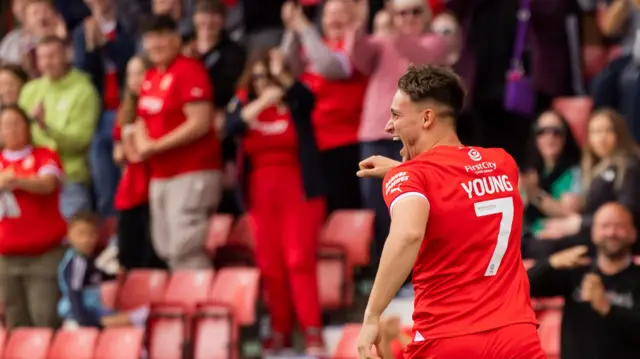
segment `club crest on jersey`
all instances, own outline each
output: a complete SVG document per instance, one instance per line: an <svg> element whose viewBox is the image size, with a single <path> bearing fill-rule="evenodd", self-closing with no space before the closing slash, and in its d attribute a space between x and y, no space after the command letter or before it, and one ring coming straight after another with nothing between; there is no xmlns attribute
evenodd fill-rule
<svg viewBox="0 0 640 359"><path fill-rule="evenodd" d="M34 164L34 159L32 155L29 155L22 163L22 168L25 170L29 170L33 168Z"/></svg>
<svg viewBox="0 0 640 359"><path fill-rule="evenodd" d="M390 178L387 182L385 186L385 191L386 195L389 195L396 192L402 192L400 185L403 182L407 181L409 177L406 172L399 172Z"/></svg>
<svg viewBox="0 0 640 359"><path fill-rule="evenodd" d="M474 161L478 162L482 160L482 157L480 153L475 149L471 148L468 153L469 157Z"/></svg>

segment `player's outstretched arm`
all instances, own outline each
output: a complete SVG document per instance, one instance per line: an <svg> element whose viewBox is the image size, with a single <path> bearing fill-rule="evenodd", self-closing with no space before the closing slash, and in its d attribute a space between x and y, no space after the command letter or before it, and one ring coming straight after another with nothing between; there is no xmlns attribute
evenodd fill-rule
<svg viewBox="0 0 640 359"><path fill-rule="evenodd" d="M375 155L377 156L372 156L364 160L359 163L359 171L355 174L359 177L365 177L382 178L392 169L401 163L401 162L385 157Z"/></svg>
<svg viewBox="0 0 640 359"><path fill-rule="evenodd" d="M384 246L380 263L366 310L361 334L359 338L358 347L359 354L362 359L371 357L371 346L379 340L377 329L380 317L399 290L411 271L417 257L425 232L430 210L430 206L426 197L419 195L410 195L397 199L391 206L391 226L389 235Z"/></svg>

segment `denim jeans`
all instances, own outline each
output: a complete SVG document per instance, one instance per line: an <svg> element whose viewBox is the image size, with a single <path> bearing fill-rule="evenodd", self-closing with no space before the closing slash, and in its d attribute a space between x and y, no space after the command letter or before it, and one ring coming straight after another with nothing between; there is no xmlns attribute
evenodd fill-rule
<svg viewBox="0 0 640 359"><path fill-rule="evenodd" d="M375 211L376 216L374 226L374 239L371 250L371 265L373 269L377 269L384 244L389 233L390 219L387 207L382 194L382 179L374 178L361 178L360 187L363 207ZM365 142L361 144L361 160L374 155L378 155L394 159L400 161L401 157L399 153L402 147L402 143L389 140L382 140L371 142Z"/></svg>
<svg viewBox="0 0 640 359"><path fill-rule="evenodd" d="M90 163L92 175L93 187L95 195L97 212L103 217L115 215L114 203L114 197L116 189L120 176L120 170L115 164L112 157L113 149L113 144L112 133L116 118L116 113L113 111L105 111L100 119L99 123L90 148Z"/></svg>
<svg viewBox="0 0 640 359"><path fill-rule="evenodd" d="M60 209L64 218L68 219L78 212L91 210L91 194L87 185L80 183L73 183L69 182L64 184L61 195L60 205Z"/></svg>

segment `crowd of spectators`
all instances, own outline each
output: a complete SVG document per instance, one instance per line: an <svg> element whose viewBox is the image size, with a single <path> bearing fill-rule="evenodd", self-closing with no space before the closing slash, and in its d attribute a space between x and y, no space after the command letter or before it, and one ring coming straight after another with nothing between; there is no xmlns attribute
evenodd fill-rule
<svg viewBox="0 0 640 359"><path fill-rule="evenodd" d="M640 275L631 259L640 249L635 228L640 226L640 82L640 0L309 0L305 1L263 0L14 0L0 5L6 17L0 49L0 294L7 327L78 325L95 326L142 325L149 311L145 306L122 314L103 308L94 285L134 268L201 269L214 266L203 247L212 213L251 214L256 263L261 273L271 329L264 348L276 351L289 347L296 317L310 355L323 352L321 308L318 299L316 263L319 230L328 213L341 209L370 209L376 214L369 275L374 274L390 223L379 179L355 177L359 161L374 154L400 160L400 146L384 130L398 78L410 64L453 66L467 85L467 102L457 130L465 144L505 148L517 161L522 171L520 187L526 206L522 256L538 260L530 272L533 296L565 295L567 312L563 323L562 358L637 358L640 354ZM595 111L581 124L553 106L557 97L591 96ZM107 249L99 239L100 223L116 217L118 227ZM385 334L407 340L393 317L385 322Z"/></svg>

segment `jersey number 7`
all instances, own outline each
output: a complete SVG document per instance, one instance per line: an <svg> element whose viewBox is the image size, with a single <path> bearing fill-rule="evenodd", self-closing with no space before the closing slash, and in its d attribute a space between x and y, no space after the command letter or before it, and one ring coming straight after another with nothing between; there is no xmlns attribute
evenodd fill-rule
<svg viewBox="0 0 640 359"><path fill-rule="evenodd" d="M476 216L480 217L497 214L501 214L502 216L500 221L496 247L495 248L488 266L485 272L484 276L492 276L496 275L503 257L506 252L512 228L514 212L513 199L512 197L502 198L478 202L477 201L474 205Z"/></svg>

